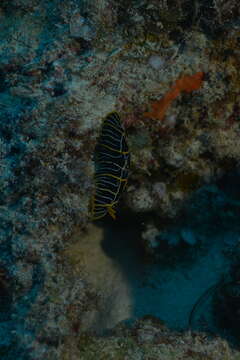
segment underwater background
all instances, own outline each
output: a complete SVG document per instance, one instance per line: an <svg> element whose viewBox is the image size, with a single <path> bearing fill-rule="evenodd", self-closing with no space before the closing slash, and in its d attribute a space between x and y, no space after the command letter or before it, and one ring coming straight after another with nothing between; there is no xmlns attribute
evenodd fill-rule
<svg viewBox="0 0 240 360"><path fill-rule="evenodd" d="M240 34L239 6L237 0L131 0L65 0L2 0L0 4L0 297L0 360L89 360L93 359L134 360L236 360L240 359L240 187L240 62L239 58ZM97 185L95 175L103 119L114 110L119 113L130 155L128 183L115 207L116 221L108 214L96 222L92 220L92 206Z"/></svg>

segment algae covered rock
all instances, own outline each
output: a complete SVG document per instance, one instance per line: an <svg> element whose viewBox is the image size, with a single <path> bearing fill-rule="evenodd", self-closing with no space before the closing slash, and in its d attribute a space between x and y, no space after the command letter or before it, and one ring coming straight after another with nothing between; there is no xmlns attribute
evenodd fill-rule
<svg viewBox="0 0 240 360"><path fill-rule="evenodd" d="M169 329L159 319L150 317L134 321L132 327L122 323L105 337L90 332L114 328L117 322L131 319L134 307L132 295L133 273L141 274L141 261L160 261L168 253L166 264L185 259L188 265L207 253L209 248L206 239L213 239L216 224L227 232L238 231L237 222L239 211L238 195L235 186L227 186L223 176L239 168L239 36L239 7L236 1L144 1L59 1L43 2L18 0L10 1L3 0L0 5L0 167L1 171L0 214L0 293L0 354L2 359L97 359L171 359L237 359L238 353L222 338L207 339L203 333L179 333ZM117 217L121 228L102 225L92 230L88 210L93 188L94 168L93 153L104 116L113 110L117 110L126 129L131 156L129 185L124 194ZM224 244L223 251L235 258L237 246L235 241ZM129 245L128 251L134 261L122 272L127 256L121 238ZM219 294L227 308L234 289ZM194 79L182 92L176 85L180 79ZM122 229L131 230L127 236L120 236ZM201 87L197 82L196 74L201 74ZM160 117L152 116L154 106Z"/></svg>

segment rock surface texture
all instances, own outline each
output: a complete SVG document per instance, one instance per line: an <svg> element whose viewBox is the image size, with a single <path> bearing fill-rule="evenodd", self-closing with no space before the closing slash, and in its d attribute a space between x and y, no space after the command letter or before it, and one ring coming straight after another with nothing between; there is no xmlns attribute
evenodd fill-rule
<svg viewBox="0 0 240 360"><path fill-rule="evenodd" d="M121 274L118 270L121 265L115 263L96 239L103 239L107 231L93 228L88 213L89 202L93 188L94 161L93 155L103 116L114 110L118 111L126 128L131 156L131 165L129 183L120 205L117 220L132 217L139 220L133 233L148 261L161 261L162 242L169 252L183 244L189 248L201 248L201 237L211 236L206 228L200 230L203 221L218 221L225 228L234 223L235 232L240 231L235 223L240 211L240 203L232 189L217 184L221 179L233 172L239 180L240 148L240 59L239 54L240 34L239 1L171 0L128 1L124 0L68 0L64 1L2 0L0 4L0 182L0 358L24 360L88 360L92 359L153 360L185 359L190 360L240 360L240 352L220 336L210 338L203 332L179 332L169 329L158 319L149 315L137 320L130 326L119 322L127 314L130 319L134 307L128 282L131 271ZM170 224L182 214L195 213L195 222L169 231ZM212 209L208 218L195 210L199 200ZM224 251L237 249L237 240L232 244L225 239ZM173 94L183 77L193 79L191 83L184 81L184 88ZM203 187L203 194L191 203L187 211L185 206ZM126 300L124 314L118 305ZM219 202L206 202L211 196ZM118 237L112 234L112 247ZM153 117L153 109L162 115ZM236 261L239 254L234 250ZM166 94L171 97L166 103Z"/></svg>

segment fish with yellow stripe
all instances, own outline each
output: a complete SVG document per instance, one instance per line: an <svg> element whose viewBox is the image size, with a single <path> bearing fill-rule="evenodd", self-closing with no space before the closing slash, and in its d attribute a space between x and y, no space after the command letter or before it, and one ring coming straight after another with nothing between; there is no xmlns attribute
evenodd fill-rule
<svg viewBox="0 0 240 360"><path fill-rule="evenodd" d="M112 112L103 119L103 123L100 135L96 146L94 155L95 167L95 174L94 178L95 182L95 187L93 196L91 200L91 216L93 220L97 220L108 214L114 219L116 219L115 208L123 191L127 184L130 161L130 156L126 139L126 135L119 116L117 112Z"/></svg>

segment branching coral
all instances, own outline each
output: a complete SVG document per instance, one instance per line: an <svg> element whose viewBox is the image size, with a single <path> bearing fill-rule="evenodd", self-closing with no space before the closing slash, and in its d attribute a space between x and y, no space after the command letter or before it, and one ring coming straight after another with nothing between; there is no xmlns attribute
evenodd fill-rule
<svg viewBox="0 0 240 360"><path fill-rule="evenodd" d="M204 72L198 72L197 73L191 76L186 75L178 79L175 83L162 99L152 103L152 110L149 112L145 112L143 116L148 117L155 119L163 120L163 119L168 108L171 104L174 99L182 92L191 92L200 88L202 84Z"/></svg>

